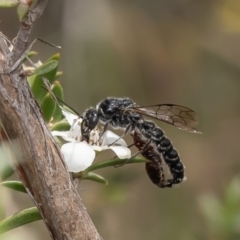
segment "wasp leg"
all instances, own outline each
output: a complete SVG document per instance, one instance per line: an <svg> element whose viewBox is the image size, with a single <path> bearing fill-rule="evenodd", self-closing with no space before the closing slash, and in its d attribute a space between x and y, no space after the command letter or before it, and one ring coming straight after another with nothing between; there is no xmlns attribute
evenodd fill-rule
<svg viewBox="0 0 240 240"><path fill-rule="evenodd" d="M141 150L131 156L132 157L126 160L121 164L113 166L116 168L123 166L130 161L130 159L134 158L135 157L145 151L150 144L151 144L152 140L150 139L144 146ZM131 146L135 145L133 144L129 145Z"/></svg>
<svg viewBox="0 0 240 240"><path fill-rule="evenodd" d="M133 127L130 125L128 125L126 129L122 135L117 139L115 141L108 145L108 147L113 145L121 139L126 136L128 132L132 130L131 128ZM132 147L134 145L133 143ZM117 156L113 157L116 158L116 157Z"/></svg>
<svg viewBox="0 0 240 240"><path fill-rule="evenodd" d="M103 136L106 131L108 130L109 126L109 122L109 121L105 123L107 124L105 124L102 132L99 137L98 141L100 141L100 140ZM96 144L95 142L94 144Z"/></svg>

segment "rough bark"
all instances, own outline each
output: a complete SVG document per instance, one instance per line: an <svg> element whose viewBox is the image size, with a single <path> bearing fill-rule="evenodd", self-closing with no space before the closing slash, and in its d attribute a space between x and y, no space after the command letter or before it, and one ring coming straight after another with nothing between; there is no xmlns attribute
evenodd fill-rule
<svg viewBox="0 0 240 240"><path fill-rule="evenodd" d="M36 20L41 16L47 2L46 0L38 0L21 24L19 32L15 41L14 50L10 53L0 33L0 72L6 72L0 75L0 118L9 138L9 144L12 150L15 161L15 172L24 184L29 193L40 212L52 238L57 240L68 239L79 239L88 240L101 239L84 206L77 191L73 186L68 172L63 161L58 147L55 143L42 117L41 111L32 94L22 70L21 64L15 69L10 69L21 57L27 48L32 27Z"/></svg>

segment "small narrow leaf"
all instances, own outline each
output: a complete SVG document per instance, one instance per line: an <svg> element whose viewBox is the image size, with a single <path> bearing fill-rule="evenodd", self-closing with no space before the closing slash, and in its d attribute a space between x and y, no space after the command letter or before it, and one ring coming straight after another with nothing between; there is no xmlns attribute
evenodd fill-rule
<svg viewBox="0 0 240 240"><path fill-rule="evenodd" d="M58 71L55 76L55 79L53 80L56 80L63 75L63 72L62 71Z"/></svg>
<svg viewBox="0 0 240 240"><path fill-rule="evenodd" d="M206 219L208 224L213 228L217 229L221 229L221 228L224 224L225 219L223 218L222 205L218 198L214 195L209 195L211 194L203 196L199 199L199 201L200 207Z"/></svg>
<svg viewBox="0 0 240 240"><path fill-rule="evenodd" d="M29 51L27 55L28 58L30 58L37 55L39 53L34 51ZM28 59L26 58L22 61L24 62Z"/></svg>
<svg viewBox="0 0 240 240"><path fill-rule="evenodd" d="M4 219L0 222L0 234L29 223L36 221L43 219L42 218L37 208L36 207L32 207L16 213Z"/></svg>
<svg viewBox="0 0 240 240"><path fill-rule="evenodd" d="M4 186L6 187L20 192L27 193L27 192L23 184L21 183L23 182L17 181L3 181L5 182L1 182L0 185Z"/></svg>
<svg viewBox="0 0 240 240"><path fill-rule="evenodd" d="M61 100L65 99L64 98L63 88L62 87L59 81L55 81L52 86L52 91L56 97L57 97ZM54 122L59 122L63 117L63 116L61 108L57 105L56 104L56 108L53 115Z"/></svg>
<svg viewBox="0 0 240 240"><path fill-rule="evenodd" d="M29 12L30 6L27 4L20 2L20 3L17 8L17 12L20 23L22 20L27 14Z"/></svg>
<svg viewBox="0 0 240 240"><path fill-rule="evenodd" d="M3 168L2 170L1 168L0 176L0 180L3 181L5 180L13 174L14 172L13 168L9 164L5 164Z"/></svg>
<svg viewBox="0 0 240 240"><path fill-rule="evenodd" d="M81 179L84 180L89 180L93 181L107 185L108 185L108 181L106 179L99 175L93 172L88 172L88 173L83 175Z"/></svg>
<svg viewBox="0 0 240 240"><path fill-rule="evenodd" d="M44 77L48 79L51 84L55 81L58 68L58 64L54 69L45 74L44 73ZM60 54L58 53L52 56L46 61L45 62L44 64L49 62L50 61L57 61L59 63L60 58Z"/></svg>
<svg viewBox="0 0 240 240"><path fill-rule="evenodd" d="M46 93L48 94L45 96L41 105L41 108L43 113L44 119L47 121L45 122L50 122L51 119L56 108L56 102L52 97L50 93Z"/></svg>
<svg viewBox="0 0 240 240"><path fill-rule="evenodd" d="M35 69L34 74L39 75L39 76L48 73L57 68L58 64L58 61L56 60L51 60L43 64L39 67Z"/></svg>
<svg viewBox="0 0 240 240"><path fill-rule="evenodd" d="M1 141L0 152L0 180L3 181L13 174L14 173L12 167L11 163L12 161L12 153L11 148L12 150L12 145L8 144L7 141L4 141L2 143ZM7 132L4 126L0 120L0 128L2 132L2 138L6 139L7 140L9 139Z"/></svg>
<svg viewBox="0 0 240 240"><path fill-rule="evenodd" d="M68 131L70 128L70 126L68 122L64 119L63 121L62 119L62 121L55 124L51 127L51 131Z"/></svg>
<svg viewBox="0 0 240 240"><path fill-rule="evenodd" d="M84 175L87 171L88 172L95 170L112 166L116 166L124 164L139 163L144 163L149 161L143 158L133 158L131 159L117 159L109 160L102 162L94 164L87 168L84 172Z"/></svg>
<svg viewBox="0 0 240 240"><path fill-rule="evenodd" d="M233 178L228 187L226 190L225 195L225 204L229 207L234 207L234 208L236 212L239 207L240 197L240 187L239 189L240 183L240 179L236 177L234 178Z"/></svg>
<svg viewBox="0 0 240 240"><path fill-rule="evenodd" d="M32 91L38 103L41 104L43 100L47 93L45 89L42 88L42 87L44 84L42 79L41 76L35 75L31 75L33 76L28 77L28 81Z"/></svg>
<svg viewBox="0 0 240 240"><path fill-rule="evenodd" d="M55 54L45 61L44 63L46 63L50 61L55 60L59 61L60 59L60 53L57 53Z"/></svg>
<svg viewBox="0 0 240 240"><path fill-rule="evenodd" d="M55 81L52 85L52 91L56 97L57 97L62 100L64 99L64 95L63 88L60 83L59 81Z"/></svg>

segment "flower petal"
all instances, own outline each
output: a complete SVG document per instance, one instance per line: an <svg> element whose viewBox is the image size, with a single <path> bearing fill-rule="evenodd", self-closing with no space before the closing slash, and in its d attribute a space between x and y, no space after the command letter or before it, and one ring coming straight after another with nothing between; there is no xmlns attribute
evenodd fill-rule
<svg viewBox="0 0 240 240"><path fill-rule="evenodd" d="M131 150L128 148L121 146L110 146L109 148L113 151L114 151L116 155L117 155L119 159L126 159L131 158Z"/></svg>
<svg viewBox="0 0 240 240"><path fill-rule="evenodd" d="M125 141L119 136L111 131L107 130L104 134L103 137L102 146L107 145L109 145L113 143L115 144L113 145L117 144L122 146L127 147L127 145Z"/></svg>
<svg viewBox="0 0 240 240"><path fill-rule="evenodd" d="M65 162L68 167L69 172L79 172L83 171L91 165L94 160L95 156L96 155L94 150L85 142L78 142L74 143L68 143L64 144L61 148L61 151L64 157Z"/></svg>
<svg viewBox="0 0 240 240"><path fill-rule="evenodd" d="M62 107L60 106L62 113L63 114L70 125L74 125L73 124L79 117L78 116L74 114L69 112Z"/></svg>
<svg viewBox="0 0 240 240"><path fill-rule="evenodd" d="M72 125L69 131L69 133L68 137L75 139L75 140L80 142L81 140L81 124L82 120L80 119L79 119L75 121Z"/></svg>
<svg viewBox="0 0 240 240"><path fill-rule="evenodd" d="M66 141L71 142L75 142L77 141L73 138L69 136L69 131L53 131L51 132L53 136L57 136L61 137Z"/></svg>
<svg viewBox="0 0 240 240"><path fill-rule="evenodd" d="M69 131L53 131L51 132L53 136L57 136L66 137L68 136Z"/></svg>
<svg viewBox="0 0 240 240"><path fill-rule="evenodd" d="M100 152L104 150L108 150L110 148L106 146L104 147L103 147L96 145L89 145L91 146L93 150Z"/></svg>

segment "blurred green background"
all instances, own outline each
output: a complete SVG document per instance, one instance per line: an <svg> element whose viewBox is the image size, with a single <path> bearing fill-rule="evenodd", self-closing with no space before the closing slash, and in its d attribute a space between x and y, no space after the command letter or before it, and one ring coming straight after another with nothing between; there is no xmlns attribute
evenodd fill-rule
<svg viewBox="0 0 240 240"><path fill-rule="evenodd" d="M65 101L80 112L109 96L129 97L143 105L158 103L173 103L187 106L197 111L200 117L200 124L198 129L204 133L200 135L188 133L162 123L158 123L172 141L186 167L187 181L172 189L159 189L151 183L145 172L143 164L127 165L121 168L109 168L98 172L109 180L109 186L83 181L79 190L84 203L97 228L104 239L113 240L131 239L136 240L205 240L240 239L240 183L238 179L240 168L240 110L240 0L203 0L199 1L183 0L150 0L146 1L102 0L86 0L76 1L50 0L43 16L35 27L32 37L38 37L55 44L62 45L60 69L65 73L61 79L65 92ZM1 195L6 197L1 199L2 206L8 215L32 204L28 196L7 190ZM50 239L43 223L39 222L9 232L9 238L14 235L14 239ZM19 25L15 9L0 9L1 31L10 38L15 37ZM33 49L39 52L37 59L45 60L58 50L38 42ZM110 153L99 158L104 159L112 157Z"/></svg>

